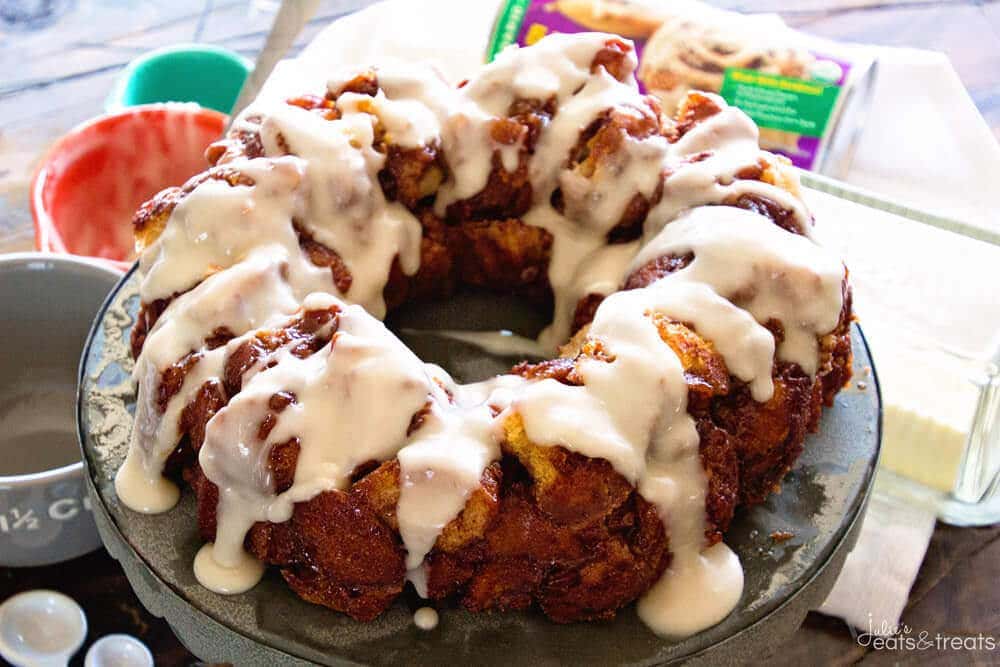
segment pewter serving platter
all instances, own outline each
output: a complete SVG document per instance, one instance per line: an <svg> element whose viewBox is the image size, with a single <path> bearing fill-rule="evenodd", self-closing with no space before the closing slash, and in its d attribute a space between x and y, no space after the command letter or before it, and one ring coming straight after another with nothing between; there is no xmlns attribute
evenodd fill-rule
<svg viewBox="0 0 1000 667"><path fill-rule="evenodd" d="M109 297L95 323L82 360L78 411L80 435L96 522L108 551L121 563L140 600L154 614L165 618L185 645L203 660L243 665L350 664L614 664L647 665L689 660L696 663L733 664L763 657L795 631L809 609L817 607L826 596L854 542L872 482L881 433L881 413L877 382L861 330L854 328L855 378L825 413L818 433L808 437L804 454L786 478L782 490L761 506L739 512L725 540L739 555L747 575L743 597L736 610L720 624L678 643L655 637L628 607L612 622L556 625L537 612L476 614L442 607L440 625L430 632L417 629L411 615L422 603L408 590L389 610L371 623L357 623L346 616L299 600L272 570L255 589L238 596L219 596L197 585L191 566L199 546L193 493L186 491L177 507L162 515L148 516L126 510L115 495L112 479L127 450L135 402L127 340L139 305L138 280L133 267ZM460 381L473 381L507 370L516 359L488 354L469 344L414 330L511 330L533 337L544 323L545 316L518 300L482 294L462 294L447 302L407 307L393 314L387 324L425 360L443 365ZM771 538L773 531L789 531L794 537L780 543Z"/></svg>

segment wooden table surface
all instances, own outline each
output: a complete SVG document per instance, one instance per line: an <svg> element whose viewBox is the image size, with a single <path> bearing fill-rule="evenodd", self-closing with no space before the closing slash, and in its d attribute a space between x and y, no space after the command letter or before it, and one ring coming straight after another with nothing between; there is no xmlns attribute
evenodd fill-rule
<svg viewBox="0 0 1000 667"><path fill-rule="evenodd" d="M45 147L72 126L100 113L115 76L129 59L152 48L176 42L195 41L218 43L253 58L261 46L275 9L275 0L163 0L157 3L134 0L76 0L74 9L52 27L29 33L10 32L0 21L0 251L30 248L31 226L26 184ZM1000 2L975 0L809 0L740 2L729 0L715 4L750 11L779 11L792 26L834 39L939 50L948 54L976 104L996 136L1000 138ZM1000 528L960 529L938 525L902 620L916 632L954 636L1000 636ZM162 665L188 665L196 661L176 640L167 625L142 609L116 563L103 550L62 565L29 569L0 569L0 601L19 591L42 587L62 590L82 603L90 617L90 641L111 632L132 633L147 642ZM1000 652L876 651L859 645L842 621L813 613L787 646L775 647L774 661L780 664L912 663L923 664L1000 664ZM369 3L364 0L327 0L297 42L297 49L331 19ZM82 651L72 664L82 664Z"/></svg>

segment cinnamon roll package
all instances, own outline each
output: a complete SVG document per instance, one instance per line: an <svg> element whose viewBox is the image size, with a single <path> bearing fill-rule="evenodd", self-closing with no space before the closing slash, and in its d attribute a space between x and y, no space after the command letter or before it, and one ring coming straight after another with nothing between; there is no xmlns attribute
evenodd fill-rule
<svg viewBox="0 0 1000 667"><path fill-rule="evenodd" d="M787 157L795 166L837 177L845 176L871 95L876 68L875 58L866 49L815 38L788 28L776 14L745 15L722 10L689 0L505 0L501 5L487 53L487 61L510 44L530 45L551 32L597 31L615 33L634 41L640 64L638 74L641 89L660 98L665 114L672 115L679 101L692 89L714 92L746 112L759 125L761 147Z"/></svg>

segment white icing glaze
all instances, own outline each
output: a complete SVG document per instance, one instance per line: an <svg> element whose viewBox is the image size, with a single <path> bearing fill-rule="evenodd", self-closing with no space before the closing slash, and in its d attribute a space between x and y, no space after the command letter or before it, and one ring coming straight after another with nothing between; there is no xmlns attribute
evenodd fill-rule
<svg viewBox="0 0 1000 667"><path fill-rule="evenodd" d="M728 106L723 99L715 95L707 95L721 111L701 121L670 146L665 164L666 174L661 202L649 213L645 223L644 232L646 238L651 238L666 224L684 210L700 205L719 203L726 199L744 194L755 194L768 197L783 208L791 211L800 231L807 236L811 234L811 216L799 199L787 190L761 181L737 178L742 169L756 167L762 155L759 149L759 130L750 118L737 108ZM785 176L792 179L797 187L797 177L788 170Z"/></svg>
<svg viewBox="0 0 1000 667"><path fill-rule="evenodd" d="M677 556L663 576L638 602L637 609L640 619L656 633L669 638L680 639L717 624L735 608L742 594L744 579L742 567L736 554L725 543L718 543L700 552L688 549L681 558Z"/></svg>
<svg viewBox="0 0 1000 667"><path fill-rule="evenodd" d="M397 455L400 465L400 495L397 511L399 531L407 550L406 567L411 572L420 568L426 555L430 551L442 529L462 511L470 492L478 488L483 471L488 464L499 458L499 434L496 420L486 403L477 402L468 407L444 405L436 401L412 442L398 451ZM411 577L421 597L427 595L425 582L419 576Z"/></svg>
<svg viewBox="0 0 1000 667"><path fill-rule="evenodd" d="M148 302L188 290L207 276L230 267L245 259L251 251L265 244L279 244L289 250L289 257L296 257L298 242L291 225L303 176L303 163L296 158L287 157L279 160L241 160L231 165L256 181L254 186L240 185L232 186L222 181L210 179L198 185L175 207L163 232L140 256L140 268L144 277L141 290L142 301Z"/></svg>
<svg viewBox="0 0 1000 667"><path fill-rule="evenodd" d="M660 313L680 322L688 323L705 339L711 341L725 362L730 374L749 384L754 399L765 403L773 394L772 372L775 344L772 334L749 313L720 296L704 283L686 280L687 274L679 273L657 281L643 290L634 290L613 294L606 300L611 302L602 308L607 316L607 310L613 308L629 308L632 314L644 311Z"/></svg>
<svg viewBox="0 0 1000 667"><path fill-rule="evenodd" d="M448 203L474 195L486 185L494 152L499 152L504 169L513 172L517 167L521 144L501 145L490 138L490 125L496 118L506 116L515 100L555 101L559 110L548 126L543 130L529 167L536 202L547 201L558 181L563 164L581 131L602 112L621 102L634 105L641 100L634 79L626 83L618 82L602 68L590 73L594 56L613 36L601 33L583 33L574 35L553 34L538 42L532 48L520 49L513 45L502 52L459 92L457 105L445 127L443 147L449 158L452 178L437 196L437 211L443 212ZM603 205L604 212L615 207L617 198L607 197L611 202ZM636 64L634 52L627 55L632 69ZM614 190L608 186L598 195L610 195ZM643 181L655 180L655 176L642 174Z"/></svg>
<svg viewBox="0 0 1000 667"><path fill-rule="evenodd" d="M494 415L509 405L516 390L526 383L520 376L503 375L481 382L464 385L457 384L444 369L432 364L425 364L425 370L434 381L433 401L423 423L397 455L400 465L401 485L397 513L400 533L407 551L407 577L421 597L427 597L427 583L423 562L444 527L461 512L470 493L479 487L484 470L490 463L499 459L499 444L502 437L501 420Z"/></svg>
<svg viewBox="0 0 1000 667"><path fill-rule="evenodd" d="M280 246L267 246L251 251L245 260L204 280L188 293L172 301L147 335L147 341L137 364L150 363L160 372L188 353L199 350L203 346L205 333L222 327L238 335L263 326L278 314L289 315L298 309L300 301L283 275L287 268L287 255Z"/></svg>
<svg viewBox="0 0 1000 667"><path fill-rule="evenodd" d="M484 66L473 80L464 88L465 94L493 115L504 115L515 99L528 99L545 100L554 96L559 102L576 93L588 80L594 55L608 40L619 38L603 33L592 32L574 34L553 34L538 42L531 48L519 48L515 45L509 46L490 63ZM629 57L633 68L637 62L633 52Z"/></svg>
<svg viewBox="0 0 1000 667"><path fill-rule="evenodd" d="M634 261L634 269L657 257L668 254L681 255L693 251L695 258L690 265L676 274L674 278L708 285L716 292L743 307L761 324L773 318L783 324L784 340L777 349L781 360L798 363L810 376L816 373L819 360L817 337L832 331L838 322L842 304L842 285L845 275L844 265L839 259L807 238L786 232L762 216L736 208L719 206L697 208L670 223L644 247Z"/></svg>
<svg viewBox="0 0 1000 667"><path fill-rule="evenodd" d="M216 593L227 595L243 593L253 588L263 576L265 569L265 565L244 552L239 557L230 567L222 566L214 554L214 543L206 543L199 550L194 560L193 567L195 577L202 586Z"/></svg>
<svg viewBox="0 0 1000 667"><path fill-rule="evenodd" d="M547 204L542 204L531 210L523 217L526 223L546 228L555 238L549 263L549 279L554 297L554 320L541 334L539 342L549 350L554 350L565 341L571 330L576 304L588 294L606 295L618 289L626 275L626 270L639 247L639 242L623 244L607 245L603 234L581 234L575 231L576 225Z"/></svg>
<svg viewBox="0 0 1000 667"><path fill-rule="evenodd" d="M355 467L367 461L391 459L404 444L412 417L429 399L430 381L420 361L379 322L358 306L348 306L341 312L337 332L329 345L305 359L278 352L278 363L245 379L243 388L208 424L198 460L207 477L219 486L219 525L214 556L227 567L241 558L244 535L256 521L284 521L290 518L295 503L306 501L326 490L345 488ZM276 495L267 460L271 445L298 437L300 447L293 487ZM284 391L296 397L279 415L266 443L260 441L256 435L272 397Z"/></svg>
<svg viewBox="0 0 1000 667"><path fill-rule="evenodd" d="M217 380L221 373L226 354L226 347L201 354L190 371L185 376L183 384L167 404L166 408L161 414L155 401L161 372L148 360L141 359L137 361L134 373L138 386L138 395L144 399L137 402L129 453L125 463L116 476L116 488L159 488L163 466L180 439L179 422L182 410L194 397L201 386L206 382ZM163 494L158 506L166 502L170 495L166 488L162 488ZM138 480L132 479L138 472L145 478L141 487Z"/></svg>
<svg viewBox="0 0 1000 667"><path fill-rule="evenodd" d="M576 302L588 294L607 294L618 289L639 243L608 246L606 238L637 194L650 200L662 182L663 196L645 219L644 240L654 237L665 224L687 209L749 194L767 197L791 213L803 233L810 234L811 216L796 196L777 186L736 176L743 170L757 167L761 157L758 129L745 114L714 95L710 99L722 110L692 128L673 145L660 135L638 140L626 136L622 149L612 158L598 162L596 172L587 176L566 167L569 152L583 130L605 111L641 114L645 107L634 80L619 82L602 67L590 72L594 56L612 36L596 33L552 35L525 49L509 48L459 92L459 102L453 106L453 116L444 121L443 145L453 175L439 193L436 205L440 214L450 202L474 195L486 184L495 151L500 151L505 170L513 171L517 164L516 147L500 147L489 139L489 122L505 114L515 99L556 100L557 110L550 122L542 128L534 151L528 158L534 205L523 217L525 223L546 229L554 238L548 273L556 303L553 323L540 340L552 350L568 336ZM561 216L549 204L556 187L562 191L565 208ZM634 54L628 54L630 64L634 67Z"/></svg>
<svg viewBox="0 0 1000 667"><path fill-rule="evenodd" d="M180 491L176 484L167 479L158 470L155 475L150 475L143 469L139 454L133 445L115 476L114 482L115 492L124 505L135 511L147 514L158 514L170 509L179 501Z"/></svg>
<svg viewBox="0 0 1000 667"><path fill-rule="evenodd" d="M604 111L614 108L619 114L652 115L650 109L638 110L635 104L640 101L634 81L628 84L618 81L602 67L574 95L561 104L551 122L542 133L532 160L530 173L536 202L548 202L555 187L561 187L565 203L565 215L580 227L603 238L620 220L629 202L637 192L649 199L661 180L661 167L669 145L665 137L656 135L640 141L629 137L625 139L623 148L606 162L600 162L594 174L588 176L566 169L565 164L570 148L576 144L581 133Z"/></svg>
<svg viewBox="0 0 1000 667"><path fill-rule="evenodd" d="M435 609L428 607L420 607L414 614L413 618L415 626L422 630L427 631L435 629L439 622L439 615Z"/></svg>
<svg viewBox="0 0 1000 667"><path fill-rule="evenodd" d="M433 144L440 140L442 125L456 104L457 91L447 84L437 72L426 66L396 63L376 69L380 89L374 97L352 93L346 93L337 98L337 108L346 113L369 111L377 116L384 128L386 143L408 148L414 148ZM338 82L331 82L328 87L332 90L337 87Z"/></svg>
<svg viewBox="0 0 1000 667"><path fill-rule="evenodd" d="M290 273L287 249L280 244L268 244L251 249L245 260L226 270L212 274L195 288L175 298L151 330L133 371L140 397L151 397L138 401L127 464L116 477L143 475L142 487L137 479L115 480L125 494L128 488L161 489L160 500L152 506L168 509L173 503L163 507L173 495L160 483L162 467L179 440L179 420L181 412L205 382L218 381L225 359L244 339L239 338L216 350L200 350L205 338L218 328L228 329L232 334L240 336L256 328L280 324L300 306L300 299L284 276ZM183 384L161 414L153 400L161 372L189 352L200 355L192 369L185 375ZM308 270L302 265L298 271Z"/></svg>
<svg viewBox="0 0 1000 667"><path fill-rule="evenodd" d="M261 126L261 136L266 154L280 155L288 150L305 160L308 207L296 217L317 240L338 253L352 275L352 285L345 296L353 302L361 304L378 317L384 317L385 307L382 294L393 260L398 257L403 273L412 274L418 269L421 232L420 224L412 214L399 204L386 202L378 183L377 174L384 164L384 156L373 149L374 133L372 116L363 112L346 113L341 119L331 121L304 109L286 104L278 104L273 107Z"/></svg>
<svg viewBox="0 0 1000 667"><path fill-rule="evenodd" d="M583 379L582 386L569 386L550 379L528 385L512 402L510 409L522 415L528 439L539 444L562 445L589 457L606 459L656 507L669 530L671 549L677 562L696 561L704 541L706 480L699 454L699 439L693 419L687 413L687 389L682 366L676 355L663 353L663 343L659 331L647 313L683 294L662 285L672 281L664 279L650 287L611 295L598 307L588 335L602 343L611 360L587 359L577 363L577 372ZM726 308L699 314L699 320L738 320ZM738 590L727 595L739 598ZM713 328L723 328L714 321Z"/></svg>
<svg viewBox="0 0 1000 667"><path fill-rule="evenodd" d="M333 121L272 96L258 101L237 121L236 128L260 131L266 158L236 160L226 165L253 180L250 186L209 180L199 185L176 206L161 236L141 254L143 302L177 295L149 333L135 368L139 397L131 450L115 481L121 501L140 511L163 511L176 502L177 490L160 472L179 440L179 414L206 382L219 382L227 357L259 329L282 327L300 310L339 308L331 343L305 359L278 347L244 374L242 388L208 423L199 460L206 477L219 487L217 542L202 549L194 565L199 581L218 592L237 592L253 586L263 567L242 551L246 533L256 521L282 522L291 518L295 504L347 486L357 464L398 458L401 492L396 510L410 581L426 595L425 558L445 526L459 515L489 464L499 459L503 419L519 414L530 440L609 461L658 510L668 530L674 563L640 603L640 616L661 635L681 636L709 626L725 616L741 596L742 574L736 557L722 543L704 551L706 482L680 360L663 341L651 315L657 313L687 324L716 347L731 375L748 384L755 401L767 401L773 393L774 338L762 324L780 319L786 336L776 355L814 374L820 360L816 339L837 326L844 266L804 236L791 234L758 215L716 203L747 193L775 200L808 234L811 217L794 195L773 185L737 178L742 169L758 166L757 130L745 115L715 99L721 110L671 145L663 136L624 140L622 150L587 176L568 167L569 152L581 132L611 107L622 114L649 114L633 80L622 82L590 63L611 36L595 34L548 36L530 49L508 49L462 89L451 89L430 69L406 65L377 70L381 90L373 97L345 92L335 102L340 117ZM524 145L499 145L490 128L519 99L553 100L557 111L541 131L528 165L534 204L522 220L548 230L554 238L548 276L555 298L554 321L540 340L551 348L566 340L577 301L590 294L609 295L597 310L586 334L602 345L609 358L582 358L576 363L582 386L504 375L483 383L459 386L441 368L422 363L377 320L386 313L382 293L394 260L409 275L419 269L421 225L408 210L386 201L377 179L386 157L375 149L377 133L399 148L439 147L450 171L435 200L438 211L483 189L497 154L504 169L516 170ZM640 241L609 245L606 238L636 194L651 199L662 183L662 197L647 218ZM352 276L351 288L339 294L328 269L314 266L299 246L295 225L338 253ZM631 271L664 254L694 254L691 264L641 289L617 292ZM292 486L278 493L267 461L271 448L294 440L300 448ZM155 400L162 371L191 352L198 357L161 414ZM220 328L236 337L224 346L205 350L205 340ZM257 433L269 413L276 421L264 442ZM293 399L278 412L269 404L277 393ZM562 189L564 213L550 205L555 188ZM443 332L452 338L483 343L466 332ZM328 82L336 91L350 76Z"/></svg>

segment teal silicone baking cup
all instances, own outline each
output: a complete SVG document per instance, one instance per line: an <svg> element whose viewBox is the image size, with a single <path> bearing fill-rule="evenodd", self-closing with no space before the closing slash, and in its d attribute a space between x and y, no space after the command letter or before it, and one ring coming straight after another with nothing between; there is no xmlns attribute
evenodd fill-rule
<svg viewBox="0 0 1000 667"><path fill-rule="evenodd" d="M229 114L235 103L244 82L252 69L252 61L224 48L202 44L177 44L151 51L132 61L123 71L105 105L107 111L112 112L128 107L161 102L191 102Z"/></svg>

